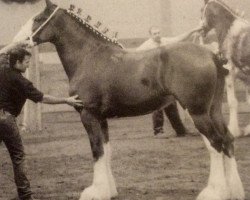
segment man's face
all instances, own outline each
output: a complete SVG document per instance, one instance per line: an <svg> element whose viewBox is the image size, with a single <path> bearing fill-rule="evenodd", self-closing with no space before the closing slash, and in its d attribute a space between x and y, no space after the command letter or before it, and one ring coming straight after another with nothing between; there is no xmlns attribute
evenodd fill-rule
<svg viewBox="0 0 250 200"><path fill-rule="evenodd" d="M161 41L161 37L160 30L157 28L153 28L150 33L151 33L151 37L155 42L160 43Z"/></svg>
<svg viewBox="0 0 250 200"><path fill-rule="evenodd" d="M22 72L23 74L29 66L30 62L30 56L27 55L23 58L25 59L21 62L18 60L15 66L15 68Z"/></svg>

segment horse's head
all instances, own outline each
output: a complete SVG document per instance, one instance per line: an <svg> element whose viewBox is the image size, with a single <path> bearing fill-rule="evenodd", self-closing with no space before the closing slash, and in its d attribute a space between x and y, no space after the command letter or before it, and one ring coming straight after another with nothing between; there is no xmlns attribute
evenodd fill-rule
<svg viewBox="0 0 250 200"><path fill-rule="evenodd" d="M52 42L54 38L54 30L53 26L56 20L59 19L59 11L60 9L49 0L46 0L46 8L40 13L31 18L21 29L16 36L15 35L14 41L18 41L30 39L31 41L36 43L39 44L39 43Z"/></svg>
<svg viewBox="0 0 250 200"><path fill-rule="evenodd" d="M213 5L213 3L208 0L204 0L205 4L205 5L201 10L202 17L201 15L201 17L203 29L203 34L206 35L209 31L215 27L216 16L218 15L218 11L215 5Z"/></svg>
<svg viewBox="0 0 250 200"><path fill-rule="evenodd" d="M223 2L219 0L204 0L205 4L205 5L202 10L202 21L204 34L206 35L211 29L215 28L221 28L223 27L229 28L231 25L236 16L235 12Z"/></svg>

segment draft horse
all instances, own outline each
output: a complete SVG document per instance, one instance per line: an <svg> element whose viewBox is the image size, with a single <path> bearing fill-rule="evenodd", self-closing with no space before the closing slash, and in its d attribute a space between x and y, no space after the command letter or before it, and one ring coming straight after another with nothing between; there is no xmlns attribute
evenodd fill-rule
<svg viewBox="0 0 250 200"><path fill-rule="evenodd" d="M239 126L237 115L238 111L238 103L237 99L235 95L235 78L238 78L243 81L246 85L246 97L249 104L250 102L249 88L250 82L250 26L248 22L238 13L232 9L221 0L205 0L205 5L202 18L203 24L204 36L212 29L214 29L218 40L219 48L220 53L228 60L228 64L226 67L230 72L226 79L227 98L229 106L230 114L229 125L228 127L235 137L241 136L241 132ZM250 134L250 124L245 128L244 135Z"/></svg>
<svg viewBox="0 0 250 200"><path fill-rule="evenodd" d="M181 43L141 52L130 52L121 48L116 40L111 39L84 20L72 11L60 8L46 0L46 9L26 23L18 35L19 40L28 38L38 44L49 42L55 45L57 51L69 80L70 88L70 95L78 94L84 105L83 110L78 110L83 124L88 134L94 160L94 174L92 185L84 190L80 196L80 200L108 200L117 195L116 185L111 169L111 152L107 119L109 118L141 115L149 113L164 106L171 94L178 99L182 106L188 109L196 127L200 132L210 153L211 161L209 181L207 186L199 195L197 199L202 200L209 200L244 199L244 192L238 172L234 154L233 137L227 128L222 116L221 107L225 76L227 72L213 53L204 47L190 43Z"/></svg>

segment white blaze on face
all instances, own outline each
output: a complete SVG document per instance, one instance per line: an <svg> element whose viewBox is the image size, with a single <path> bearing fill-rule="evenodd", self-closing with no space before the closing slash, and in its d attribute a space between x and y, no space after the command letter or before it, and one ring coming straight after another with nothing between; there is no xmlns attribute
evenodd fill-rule
<svg viewBox="0 0 250 200"><path fill-rule="evenodd" d="M21 30L17 33L13 40L13 42L17 42L25 40L29 38L32 34L32 29L34 21L34 20L32 17L26 24L22 26Z"/></svg>

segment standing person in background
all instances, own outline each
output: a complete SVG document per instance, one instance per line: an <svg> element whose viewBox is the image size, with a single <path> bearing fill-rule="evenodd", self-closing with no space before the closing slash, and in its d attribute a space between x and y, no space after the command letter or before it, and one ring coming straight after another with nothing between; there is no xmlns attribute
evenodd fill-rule
<svg viewBox="0 0 250 200"><path fill-rule="evenodd" d="M180 118L180 116L177 108L177 104L173 97L170 101L168 106L167 106L162 110L158 110L154 112L153 113L152 117L153 121L153 125L154 135L156 135L164 133L163 126L164 122L164 118L163 111L164 110L166 115L169 119L172 126L175 129L177 136L185 136L187 131L186 130ZM177 42L181 42L187 40L193 33L198 32L202 30L201 26L181 35L179 35L175 37L161 37L160 28L156 26L152 26L149 30L150 38L147 40L136 49L137 51L153 49L161 46Z"/></svg>
<svg viewBox="0 0 250 200"><path fill-rule="evenodd" d="M77 107L81 107L82 103L76 96L65 98L59 98L44 94L35 88L31 82L21 75L23 74L29 66L31 54L23 47L27 46L25 41L24 43L12 44L0 50L0 141L3 141L8 150L13 166L15 184L16 184L18 195L18 200L33 200L30 184L26 175L25 164L25 156L23 143L16 122L16 117L19 115L26 100L29 99L36 103L39 102L49 104L66 104Z"/></svg>

